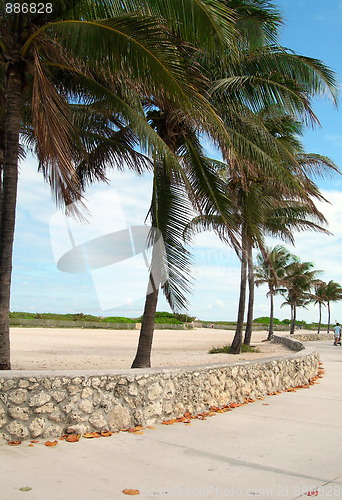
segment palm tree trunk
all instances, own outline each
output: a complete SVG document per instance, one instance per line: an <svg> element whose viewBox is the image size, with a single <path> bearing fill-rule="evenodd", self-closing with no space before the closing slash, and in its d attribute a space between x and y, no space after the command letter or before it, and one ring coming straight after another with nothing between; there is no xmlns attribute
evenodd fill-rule
<svg viewBox="0 0 342 500"><path fill-rule="evenodd" d="M321 304L319 301L319 321L317 334L321 333L320 332L321 326L321 315L322 307L321 309Z"/></svg>
<svg viewBox="0 0 342 500"><path fill-rule="evenodd" d="M267 340L272 340L272 339L274 335L274 296L273 289L271 289L270 292L270 322L268 335Z"/></svg>
<svg viewBox="0 0 342 500"><path fill-rule="evenodd" d="M12 262L12 256L15 221L17 192L18 172L18 154L21 108L22 76L19 70L14 65L7 73L6 127L5 134L5 155L2 182L1 198L0 241L0 370L7 370L11 369L10 356L9 319L10 297Z"/></svg>
<svg viewBox="0 0 342 500"><path fill-rule="evenodd" d="M254 308L254 273L253 260L252 245L249 240L247 245L248 253L248 285L249 293L248 306L246 327L244 341L244 345L250 345L252 333L253 312Z"/></svg>
<svg viewBox="0 0 342 500"><path fill-rule="evenodd" d="M330 329L330 303L328 300L327 304L328 314L328 324L327 333L329 333Z"/></svg>
<svg viewBox="0 0 342 500"><path fill-rule="evenodd" d="M244 318L245 306L247 278L247 258L246 237L244 229L242 232L242 246L241 269L240 292L237 325L236 330L233 341L231 346L230 353L234 354L238 354L241 352L243 323Z"/></svg>
<svg viewBox="0 0 342 500"><path fill-rule="evenodd" d="M136 355L131 367L132 368L142 368L151 367L151 354L153 337L154 331L155 317L157 306L159 290L159 286L151 293L146 296L145 306L142 323ZM150 273L150 279L152 278Z"/></svg>
<svg viewBox="0 0 342 500"><path fill-rule="evenodd" d="M292 318L291 325L290 334L294 334L295 330L296 316L296 306L294 305L291 306L293 312L292 314Z"/></svg>
<svg viewBox="0 0 342 500"><path fill-rule="evenodd" d="M159 287L161 279L162 267L163 263L161 259L160 248L157 241L155 241L152 254L151 267L150 267L148 291L146 295L145 305L137 350L136 355L130 368L146 368L151 367L151 354L155 320L159 291ZM152 285L153 291L148 294L150 285Z"/></svg>

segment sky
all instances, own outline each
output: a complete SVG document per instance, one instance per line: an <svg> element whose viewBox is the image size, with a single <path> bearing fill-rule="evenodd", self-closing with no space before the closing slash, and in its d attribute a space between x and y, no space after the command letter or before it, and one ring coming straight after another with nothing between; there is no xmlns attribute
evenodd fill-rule
<svg viewBox="0 0 342 500"><path fill-rule="evenodd" d="M11 311L74 313L94 314L100 316L117 316L138 317L142 314L148 281L146 262L149 257L138 250L139 243L132 231L132 226L143 226L148 209L152 190L151 178L147 175L139 176L131 172L109 172L110 183L92 186L86 193L87 223L79 224L65 219L55 206L50 191L37 169L37 161L29 155L20 166L16 228L14 244L11 301ZM193 256L193 279L192 292L189 296L188 314L203 320L236 320L239 294L240 264L233 250L221 242L215 234L207 232L196 237L191 249ZM342 73L342 0L276 0L276 4L285 17L281 40L282 45L301 54L320 59L337 73L340 84ZM330 202L318 205L329 222L330 235L307 232L295 235L295 247L287 247L304 261L310 261L321 271L320 278L326 281L333 280L342 284L341 246L342 242L342 175L332 179L316 181L326 199ZM305 151L329 156L342 169L342 123L341 114L330 101L322 99L313 103L322 127L306 130L303 140ZM118 243L115 258L109 258L106 266L101 268L97 264L79 269L78 273L63 272L68 269L68 262L82 262L82 256L94 244L107 240L114 233L111 245ZM266 286L256 289L254 318L270 315ZM318 321L318 308L310 305L308 310L298 309L297 318L309 322ZM288 306L280 307L283 301L279 296L275 303L275 316L280 319L290 318ZM342 302L332 304L332 321L342 321ZM170 311L161 293L157 310ZM268 240L270 247L281 242ZM323 322L327 312L323 310Z"/></svg>

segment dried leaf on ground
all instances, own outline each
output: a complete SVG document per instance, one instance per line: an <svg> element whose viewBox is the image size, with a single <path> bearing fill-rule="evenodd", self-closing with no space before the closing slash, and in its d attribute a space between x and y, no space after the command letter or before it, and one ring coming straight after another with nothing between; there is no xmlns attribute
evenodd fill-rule
<svg viewBox="0 0 342 500"><path fill-rule="evenodd" d="M16 441L10 440L9 442L8 440L8 445L15 446L19 446L21 443L21 441Z"/></svg>
<svg viewBox="0 0 342 500"><path fill-rule="evenodd" d="M88 432L84 434L83 437L88 439L93 438L100 438L101 436L96 432Z"/></svg>
<svg viewBox="0 0 342 500"><path fill-rule="evenodd" d="M140 493L140 491L136 489L124 489L122 492L126 495L139 495Z"/></svg>
<svg viewBox="0 0 342 500"><path fill-rule="evenodd" d="M68 436L65 440L68 442L78 442L80 438L81 435L80 434L76 435L77 434L72 434Z"/></svg>
<svg viewBox="0 0 342 500"><path fill-rule="evenodd" d="M55 447L58 443L58 441L56 440L52 442L48 441L45 444L45 446L51 447Z"/></svg>
<svg viewBox="0 0 342 500"><path fill-rule="evenodd" d="M110 437L113 433L110 431L101 431L100 435L103 437Z"/></svg>

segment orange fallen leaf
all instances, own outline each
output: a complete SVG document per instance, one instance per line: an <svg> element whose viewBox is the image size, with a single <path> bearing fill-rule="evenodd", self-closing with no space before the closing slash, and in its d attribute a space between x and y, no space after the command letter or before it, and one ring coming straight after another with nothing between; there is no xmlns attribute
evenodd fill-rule
<svg viewBox="0 0 342 500"><path fill-rule="evenodd" d="M151 426L147 426L147 428L151 430L155 430L155 427Z"/></svg>
<svg viewBox="0 0 342 500"><path fill-rule="evenodd" d="M140 493L140 491L136 489L124 489L122 492L127 495L139 495Z"/></svg>
<svg viewBox="0 0 342 500"><path fill-rule="evenodd" d="M38 440L31 440L30 443L37 443L40 441Z"/></svg>
<svg viewBox="0 0 342 500"><path fill-rule="evenodd" d="M77 434L72 434L68 436L65 440L68 442L78 442L80 438L80 434L76 435Z"/></svg>
<svg viewBox="0 0 342 500"><path fill-rule="evenodd" d="M178 417L175 419L177 423L183 422L187 419L184 417Z"/></svg>
<svg viewBox="0 0 342 500"><path fill-rule="evenodd" d="M184 414L184 417L187 419L191 419L192 416L190 412L188 411L187 410Z"/></svg>
<svg viewBox="0 0 342 500"><path fill-rule="evenodd" d="M170 420L165 420L167 421L163 421L162 424L163 425L173 425L174 422Z"/></svg>
<svg viewBox="0 0 342 500"><path fill-rule="evenodd" d="M236 408L242 405L233 402L233 403L230 404L230 408Z"/></svg>
<svg viewBox="0 0 342 500"><path fill-rule="evenodd" d="M84 434L83 437L89 439L99 437L101 436L95 432L88 432Z"/></svg>
<svg viewBox="0 0 342 500"><path fill-rule="evenodd" d="M52 442L48 441L45 444L45 446L51 447L55 447L58 443L58 441L56 440Z"/></svg>
<svg viewBox="0 0 342 500"><path fill-rule="evenodd" d="M34 444L30 443L32 444L27 445L30 447L34 447Z"/></svg>
<svg viewBox="0 0 342 500"><path fill-rule="evenodd" d="M112 432L110 431L101 431L100 435L103 437L110 437L112 434Z"/></svg>
<svg viewBox="0 0 342 500"><path fill-rule="evenodd" d="M264 405L268 405L270 404L264 403L261 404Z"/></svg>
<svg viewBox="0 0 342 500"><path fill-rule="evenodd" d="M191 423L185 423L186 426L191 426L193 424Z"/></svg>
<svg viewBox="0 0 342 500"><path fill-rule="evenodd" d="M8 440L8 445L15 446L17 446L21 444L21 441L16 441L10 440L9 442Z"/></svg>

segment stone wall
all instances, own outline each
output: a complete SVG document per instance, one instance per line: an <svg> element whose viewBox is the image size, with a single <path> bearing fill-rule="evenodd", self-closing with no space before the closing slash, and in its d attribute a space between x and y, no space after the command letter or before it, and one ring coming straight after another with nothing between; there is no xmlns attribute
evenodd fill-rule
<svg viewBox="0 0 342 500"><path fill-rule="evenodd" d="M305 333L299 334L301 333L296 333L291 336L291 337L299 341L311 341L330 340L334 340L334 334L332 333L321 333L319 334L315 333L309 334Z"/></svg>
<svg viewBox="0 0 342 500"><path fill-rule="evenodd" d="M83 321L77 320L73 321L48 319L38 319L34 318L30 319L20 318L10 318L10 327L25 327L34 328L38 327L49 328L74 328L97 329L132 330L141 328L141 323L120 323L88 321ZM192 328L194 327L193 323L175 324L170 323L160 324L155 323L154 330L173 329L180 330L186 328Z"/></svg>
<svg viewBox="0 0 342 500"><path fill-rule="evenodd" d="M66 433L83 433L90 431L107 429L116 430L141 424L148 425L181 415L187 410L194 414L207 410L212 406L222 406L231 402L243 402L244 398L256 398L275 391L280 391L293 386L305 384L317 374L319 365L319 353L306 351L285 357L217 365L163 369L151 369L119 370L115 372L39 372L9 371L0 373L0 438L18 440L41 437L46 438L57 437Z"/></svg>
<svg viewBox="0 0 342 500"><path fill-rule="evenodd" d="M305 349L304 345L299 341L298 337L293 335L289 336L283 335L285 336L278 336L274 335L272 341L275 343L281 343L285 345L287 347L296 352L300 351Z"/></svg>

